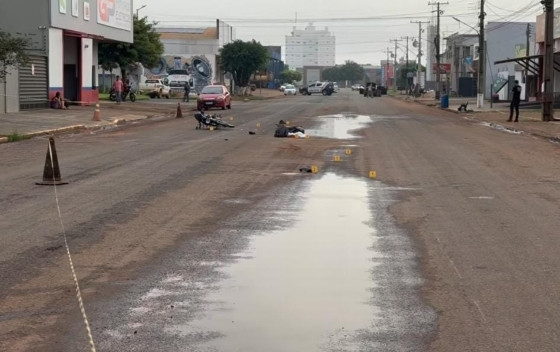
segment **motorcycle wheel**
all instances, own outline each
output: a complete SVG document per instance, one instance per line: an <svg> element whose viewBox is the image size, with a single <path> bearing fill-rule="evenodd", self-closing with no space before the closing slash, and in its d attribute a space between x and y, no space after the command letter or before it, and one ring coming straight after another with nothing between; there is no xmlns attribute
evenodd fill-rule
<svg viewBox="0 0 560 352"><path fill-rule="evenodd" d="M131 102L135 102L136 100L136 96L135 94L131 92L129 96Z"/></svg>
<svg viewBox="0 0 560 352"><path fill-rule="evenodd" d="M111 101L115 101L116 100L116 96L114 94L110 94L109 96L109 100Z"/></svg>

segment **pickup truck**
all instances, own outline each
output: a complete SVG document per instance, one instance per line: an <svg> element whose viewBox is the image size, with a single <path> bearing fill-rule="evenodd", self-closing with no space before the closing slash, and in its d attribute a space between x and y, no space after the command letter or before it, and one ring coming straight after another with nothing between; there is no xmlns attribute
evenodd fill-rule
<svg viewBox="0 0 560 352"><path fill-rule="evenodd" d="M150 98L159 98L164 97L169 99L170 95L171 88L165 84L164 80L158 79L145 79L147 80L139 85L139 90L142 94L146 94L150 96Z"/></svg>
<svg viewBox="0 0 560 352"><path fill-rule="evenodd" d="M327 85L328 82L317 82L304 87L301 87L299 91L303 95L321 94L326 95L326 93L325 89Z"/></svg>

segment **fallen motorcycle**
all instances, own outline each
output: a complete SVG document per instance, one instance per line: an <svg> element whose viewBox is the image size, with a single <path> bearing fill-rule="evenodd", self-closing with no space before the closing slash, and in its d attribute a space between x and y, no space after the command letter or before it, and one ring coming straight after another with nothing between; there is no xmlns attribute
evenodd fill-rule
<svg viewBox="0 0 560 352"><path fill-rule="evenodd" d="M223 127L234 128L235 126L226 122L222 120L221 116L216 114L205 114L201 111L199 111L193 115L198 122L196 129L202 129L204 125L209 128L212 127L216 128Z"/></svg>

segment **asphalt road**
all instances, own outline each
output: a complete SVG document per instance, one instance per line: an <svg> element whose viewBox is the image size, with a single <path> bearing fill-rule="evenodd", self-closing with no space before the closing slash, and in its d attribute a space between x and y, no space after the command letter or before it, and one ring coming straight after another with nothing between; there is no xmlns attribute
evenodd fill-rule
<svg viewBox="0 0 560 352"><path fill-rule="evenodd" d="M291 340L278 338L271 349L271 339L255 339L249 330L225 347L205 345L228 334L231 328L209 321L196 333L191 327L217 309L212 303L227 301L219 290L233 278L244 287L255 281L236 265L272 255L279 250L266 251L275 231L294 228L309 217L319 224L328 219L335 224L347 221L347 230L336 230L329 239L339 239L336 233L371 233L344 255L324 246L333 262L344 264L352 257L370 259L361 270L370 270L369 284L358 278L351 282L370 292L367 297L356 296L356 300L369 299L371 321L361 314L349 314L348 324L356 323L354 341L339 331L316 350L445 351L555 351L560 343L558 279L560 239L559 201L560 163L558 146L540 139L499 131L439 110L386 98L367 99L347 90L331 97L299 96L235 104L223 117L237 125L234 130L196 131L194 118L153 120L102 133L58 136L57 147L62 176L71 184L56 188L61 212L95 342L101 351L136 351L235 350L243 340L257 341L253 350L294 350ZM1 145L0 290L0 351L88 351L88 344L68 264L53 188L33 185L41 178L47 144L44 138ZM273 139L274 125L280 118L314 131L335 133L356 117L321 119L315 117L349 112L372 117L357 133L362 138L350 140L329 138ZM347 198L324 190L349 187L352 213L338 212L329 202ZM309 331L301 325L299 333L321 335L320 327L326 319L311 319ZM301 239L303 256L322 259L324 254ZM300 167L315 165L321 170L315 175L298 173ZM265 322L273 317L263 313L256 321ZM377 171L377 180L367 178L371 170ZM332 162L335 155L345 156L341 162ZM271 261L270 274L280 264ZM367 222L368 229L351 226ZM324 218L312 216L325 210ZM295 237L289 247L299 246ZM341 306L356 309L352 302ZM338 304L332 299L324 307Z"/></svg>

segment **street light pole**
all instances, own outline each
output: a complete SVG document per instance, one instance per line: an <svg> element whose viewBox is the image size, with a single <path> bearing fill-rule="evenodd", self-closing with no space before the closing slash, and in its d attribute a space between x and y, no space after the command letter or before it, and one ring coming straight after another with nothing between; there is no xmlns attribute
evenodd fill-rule
<svg viewBox="0 0 560 352"><path fill-rule="evenodd" d="M477 108L482 108L483 106L484 98L485 78L483 74L484 72L484 56L485 51L483 50L484 42L484 23L483 25L484 11L481 14L481 29L480 31L464 22L455 17L451 17L456 21L465 25L472 29L478 34L479 40L479 58L478 65L477 88ZM482 1L481 7L483 5L484 0L480 0ZM492 97L490 97L491 105L492 103ZM491 96L493 93L491 90Z"/></svg>
<svg viewBox="0 0 560 352"><path fill-rule="evenodd" d="M139 17L139 10L140 10L148 6L146 5L142 5L141 7L136 10L136 15L138 19Z"/></svg>

